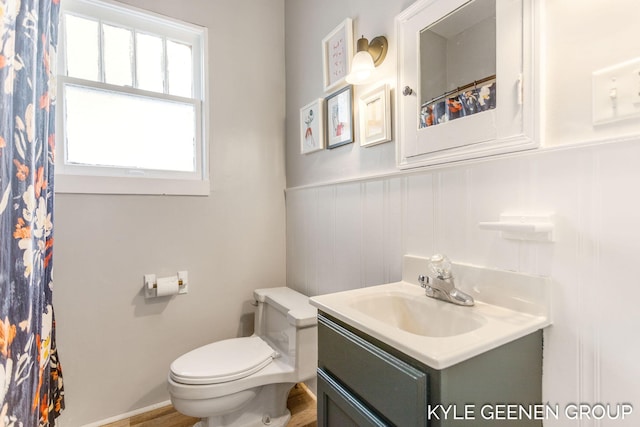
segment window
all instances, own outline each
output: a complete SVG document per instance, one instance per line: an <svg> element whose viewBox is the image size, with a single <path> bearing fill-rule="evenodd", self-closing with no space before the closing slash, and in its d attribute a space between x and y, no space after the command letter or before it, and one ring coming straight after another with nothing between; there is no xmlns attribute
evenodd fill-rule
<svg viewBox="0 0 640 427"><path fill-rule="evenodd" d="M89 0L66 0L62 2L61 36L59 45L56 165L56 188L57 192L140 194L188 194L205 195L209 193L206 153L205 45L206 29L147 12L105 1Z"/></svg>

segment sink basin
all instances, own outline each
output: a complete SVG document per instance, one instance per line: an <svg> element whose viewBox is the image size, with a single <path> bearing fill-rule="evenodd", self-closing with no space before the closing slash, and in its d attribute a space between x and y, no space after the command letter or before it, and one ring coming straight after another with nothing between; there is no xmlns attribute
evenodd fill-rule
<svg viewBox="0 0 640 427"><path fill-rule="evenodd" d="M328 315L396 349L434 369L444 369L550 325L549 279L512 272L482 268L461 264L454 264L457 285L463 291L473 296L476 302L474 306L464 307L427 297L417 281L418 274L426 270L427 259L409 256L404 256L403 280L396 282L310 297L310 303L319 309L320 315Z"/></svg>
<svg viewBox="0 0 640 427"><path fill-rule="evenodd" d="M352 308L372 318L407 332L417 335L431 337L446 337L464 334L476 330L485 324L488 320L476 314L466 307L460 307L447 303L443 303L422 295L417 297L404 293L390 293L365 296L350 303Z"/></svg>

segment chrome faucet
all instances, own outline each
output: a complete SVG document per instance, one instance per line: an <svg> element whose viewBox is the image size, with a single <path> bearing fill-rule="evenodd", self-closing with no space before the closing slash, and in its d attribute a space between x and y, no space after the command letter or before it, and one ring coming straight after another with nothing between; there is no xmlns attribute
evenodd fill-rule
<svg viewBox="0 0 640 427"><path fill-rule="evenodd" d="M427 296L459 305L470 306L474 306L474 299L469 295L460 290L455 287L454 279L451 273L451 264L449 260L446 256L440 254L436 254L429 259L428 270L428 275L419 275L418 280L420 284L425 290L426 297Z"/></svg>

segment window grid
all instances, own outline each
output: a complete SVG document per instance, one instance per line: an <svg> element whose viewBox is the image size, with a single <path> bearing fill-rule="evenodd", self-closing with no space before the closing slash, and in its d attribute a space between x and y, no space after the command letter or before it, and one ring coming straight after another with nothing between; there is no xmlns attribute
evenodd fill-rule
<svg viewBox="0 0 640 427"><path fill-rule="evenodd" d="M167 46L167 40L163 36L162 41L163 52L162 59L163 63L162 70L163 76L162 74L164 94L165 93L169 93L168 69Z"/></svg>
<svg viewBox="0 0 640 427"><path fill-rule="evenodd" d="M68 15L96 23L97 29L97 52L98 81L69 75L69 69L64 42L59 51L61 55L59 80L60 112L65 110L64 89L70 85L89 89L93 88L118 93L142 96L147 98L193 105L196 114L194 124L196 132L194 143L195 169L193 173L173 172L169 170L125 170L123 179L139 176L152 179L159 178L166 184L162 190L113 191L101 189L97 191L68 191L75 192L157 194L208 194L208 176L205 157L206 132L203 117L206 111L206 104L203 99L204 93L204 55L206 44L206 29L185 30L180 28L181 24L170 22L163 28L162 17L156 18L150 13L151 19L147 20L146 13L133 9L131 13L117 9L127 9L108 1L88 0L67 0L68 9L63 11L63 27ZM157 63L161 63L159 69L155 74L156 90L140 89L140 70L138 66L139 45L138 35L146 35L159 39ZM130 169L126 167L109 167L65 163L59 169L62 181L71 182L67 178L74 176L87 176L91 182L99 183L100 176L109 177L105 182L114 177L120 176L116 169ZM128 62L118 62L125 56L114 55L105 49L105 43L121 43L120 48L124 45L123 36L105 33L105 25L129 32L130 40L128 56L129 68L125 74L123 65L120 73L111 72L111 64ZM180 83L174 89L169 75L170 62L168 42L185 46L188 51L178 51L179 56L170 64L184 64L189 53L191 59L183 67L179 65L175 75ZM195 181L195 190L181 190L180 180ZM89 13L94 7L106 7L105 15ZM66 146L65 132L58 132L65 138L57 147ZM59 125L64 126L66 118L59 114ZM128 15L122 20L113 18L114 14ZM66 149L56 157L60 159L66 157ZM66 39L66 28L62 27L62 40ZM131 87L127 82L126 74L131 74ZM141 188L139 179L133 178L136 182L135 188ZM153 30L154 25L159 27L163 35ZM83 187L76 183L70 187ZM111 81L119 84L108 83L107 78ZM139 22L145 24L138 27ZM183 79L183 75L191 78ZM102 171L91 170L96 168Z"/></svg>
<svg viewBox="0 0 640 427"><path fill-rule="evenodd" d="M99 61L98 65L99 69L99 73L100 82L105 82L105 77L106 79L104 68L105 70L104 63L105 60L104 55L104 38L102 21L98 20L98 43Z"/></svg>
<svg viewBox="0 0 640 427"><path fill-rule="evenodd" d="M97 23L98 27L98 50L99 54L98 59L98 82L108 84L105 69L106 69L105 50L105 25L111 26L120 29L126 30L131 32L131 57L129 58L131 69L131 78L133 87L139 88L138 71L137 61L138 57L138 34L159 38L162 44L161 67L163 91L158 93L171 94L171 89L168 76L169 72L168 67L169 61L167 44L169 41L186 46L193 51L194 46L182 40L176 40L157 34L144 31L140 31L134 28L111 22L106 22L100 19L96 20L89 17L70 13L66 13L79 18L89 20ZM73 76L69 76L69 72L65 56L65 75L74 78ZM193 91L193 81L192 83L192 93Z"/></svg>
<svg viewBox="0 0 640 427"><path fill-rule="evenodd" d="M132 56L130 60L131 61L132 77L132 83L134 87L138 87L137 72L136 61L135 63L137 56L137 50L136 35L135 31L132 31Z"/></svg>

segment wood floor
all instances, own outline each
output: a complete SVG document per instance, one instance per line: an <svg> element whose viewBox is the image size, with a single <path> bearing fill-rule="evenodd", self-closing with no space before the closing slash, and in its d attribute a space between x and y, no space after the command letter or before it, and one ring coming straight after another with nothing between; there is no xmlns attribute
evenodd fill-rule
<svg viewBox="0 0 640 427"><path fill-rule="evenodd" d="M137 415L131 418L103 425L102 427L190 427L200 420L196 418L188 417L179 413L171 406L167 406L153 411ZM297 384L289 394L287 405L292 415L287 427L316 427L316 399L304 384Z"/></svg>

